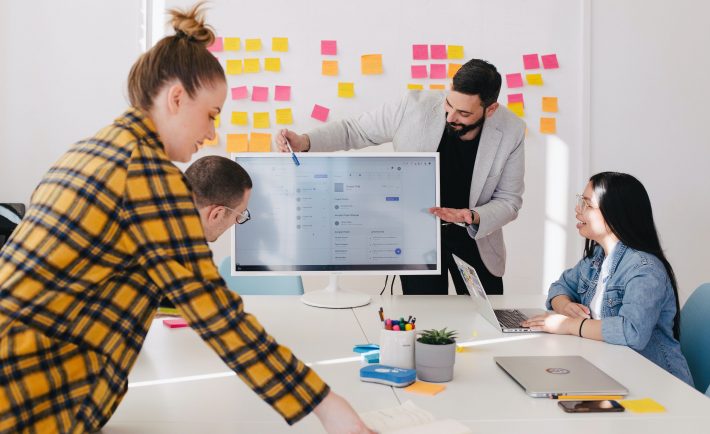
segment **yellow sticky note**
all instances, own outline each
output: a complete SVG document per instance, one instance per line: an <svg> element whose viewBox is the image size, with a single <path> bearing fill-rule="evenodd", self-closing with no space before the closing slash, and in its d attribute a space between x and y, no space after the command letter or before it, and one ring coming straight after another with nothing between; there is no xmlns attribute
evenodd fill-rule
<svg viewBox="0 0 710 434"><path fill-rule="evenodd" d="M453 78L460 68L461 68L462 64L456 64L450 63L448 64L447 73L447 77L449 78Z"/></svg>
<svg viewBox="0 0 710 434"><path fill-rule="evenodd" d="M447 48L447 55L448 59L463 59L464 57L464 47L460 45L448 45Z"/></svg>
<svg viewBox="0 0 710 434"><path fill-rule="evenodd" d="M265 129L270 127L269 112L253 112L253 124L254 128Z"/></svg>
<svg viewBox="0 0 710 434"><path fill-rule="evenodd" d="M543 82L542 75L538 73L534 74L526 74L526 79L528 84L531 85L543 85Z"/></svg>
<svg viewBox="0 0 710 434"><path fill-rule="evenodd" d="M624 400L618 401L622 406L628 410L635 413L661 413L666 411L665 407L660 404L654 400L650 398L643 398L645 399L628 400Z"/></svg>
<svg viewBox="0 0 710 434"><path fill-rule="evenodd" d="M546 134L555 134L556 132L556 118L552 118L542 117L540 119L540 132Z"/></svg>
<svg viewBox="0 0 710 434"><path fill-rule="evenodd" d="M265 65L264 69L267 71L278 72L282 69L281 68L280 58L265 58Z"/></svg>
<svg viewBox="0 0 710 434"><path fill-rule="evenodd" d="M382 59L382 54L369 54L367 55L361 55L361 71L363 75L369 75L382 74L383 70Z"/></svg>
<svg viewBox="0 0 710 434"><path fill-rule="evenodd" d="M429 87L429 89L434 90L445 90L445 85L443 84L430 84Z"/></svg>
<svg viewBox="0 0 710 434"><path fill-rule="evenodd" d="M524 117L524 107L522 102L513 102L507 104L508 109L515 114L520 117Z"/></svg>
<svg viewBox="0 0 710 434"><path fill-rule="evenodd" d="M416 382L402 390L409 392L416 393L433 396L444 390L446 387L445 385L439 384L428 383L420 381L416 381Z"/></svg>
<svg viewBox="0 0 710 434"><path fill-rule="evenodd" d="M413 84L411 83L407 85L407 89L410 90L423 90L424 88L425 87L421 84Z"/></svg>
<svg viewBox="0 0 710 434"><path fill-rule="evenodd" d="M288 38L284 37L273 37L272 40L272 51L279 52L287 52L288 50Z"/></svg>
<svg viewBox="0 0 710 434"><path fill-rule="evenodd" d="M214 139L211 140L207 139L203 141L203 146L207 146L212 147L217 146L219 142L219 135L217 134L216 133Z"/></svg>
<svg viewBox="0 0 710 434"><path fill-rule="evenodd" d="M338 74L338 61L334 60L323 60L322 63L322 75L329 76L337 76Z"/></svg>
<svg viewBox="0 0 710 434"><path fill-rule="evenodd" d="M231 123L235 125L248 125L248 113L246 112L232 112L231 117Z"/></svg>
<svg viewBox="0 0 710 434"><path fill-rule="evenodd" d="M219 128L221 119L220 114L217 114L214 120L214 124L215 128Z"/></svg>
<svg viewBox="0 0 710 434"><path fill-rule="evenodd" d="M260 60L257 58L248 58L244 59L244 71L247 73L256 73L260 72Z"/></svg>
<svg viewBox="0 0 710 434"><path fill-rule="evenodd" d="M276 124L283 125L289 125L293 124L293 117L291 108L285 108L281 109L276 109Z"/></svg>
<svg viewBox="0 0 710 434"><path fill-rule="evenodd" d="M224 40L224 50L227 51L237 51L241 49L241 42L240 38L229 37L225 37Z"/></svg>
<svg viewBox="0 0 710 434"><path fill-rule="evenodd" d="M354 97L354 83L352 82L339 82L338 85L338 96L344 98L350 98Z"/></svg>
<svg viewBox="0 0 710 434"><path fill-rule="evenodd" d="M248 134L227 134L227 152L248 152Z"/></svg>
<svg viewBox="0 0 710 434"><path fill-rule="evenodd" d="M558 98L556 97L542 97L542 111L545 112L552 112L550 113L558 112Z"/></svg>
<svg viewBox="0 0 710 434"><path fill-rule="evenodd" d="M257 38L253 38L255 39L246 39L245 43L246 47L246 51L259 51L263 48L262 47L261 39Z"/></svg>
<svg viewBox="0 0 710 434"><path fill-rule="evenodd" d="M226 73L234 75L235 74L242 74L243 70L243 67L242 60L227 60L226 63L227 69Z"/></svg>
<svg viewBox="0 0 710 434"><path fill-rule="evenodd" d="M249 152L271 152L271 134L267 133L251 133L251 136L249 146Z"/></svg>

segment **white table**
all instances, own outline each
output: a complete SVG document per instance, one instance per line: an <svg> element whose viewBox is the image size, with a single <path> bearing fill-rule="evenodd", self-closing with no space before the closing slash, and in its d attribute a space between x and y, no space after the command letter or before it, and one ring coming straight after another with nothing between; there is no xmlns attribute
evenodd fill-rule
<svg viewBox="0 0 710 434"><path fill-rule="evenodd" d="M538 432L561 433L710 432L710 400L628 348L574 337L542 334L503 334L495 329L474 311L473 304L466 296L377 296L370 305L356 309L336 310L320 309L303 305L296 296L245 296L246 310L254 314L279 342L292 348L297 356L312 366L334 390L347 398L357 411L363 412L395 406L409 399L438 417L458 419L477 433ZM281 432L314 433L324 432L313 414L290 428L273 410L231 373L214 352L190 329L169 329L156 319L131 375L129 391L113 417L102 432L111 433L145 432L164 433L276 433ZM377 342L381 325L376 312L383 305L387 317L417 316L417 329L450 327L459 331L459 341L467 350L457 354L454 377L444 391L433 397L417 395L380 385L358 381L359 358L351 351L356 343ZM642 415L628 412L607 414L567 414L561 411L554 400L529 398L491 359L500 355L575 355L582 355L629 388L631 399L651 397L667 408L667 413ZM491 297L498 307L539 307L543 298L536 296Z"/></svg>

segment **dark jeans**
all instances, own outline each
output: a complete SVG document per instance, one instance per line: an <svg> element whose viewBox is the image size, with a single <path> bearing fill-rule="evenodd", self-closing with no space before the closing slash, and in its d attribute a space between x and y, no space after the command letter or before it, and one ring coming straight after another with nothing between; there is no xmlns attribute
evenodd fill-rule
<svg viewBox="0 0 710 434"><path fill-rule="evenodd" d="M452 257L452 253L474 267L487 295L503 295L503 278L491 274L482 262L476 243L462 227L451 225L442 227L442 273L438 275L404 276L400 276L404 295L448 295L448 273L451 273L455 288L458 295L469 295L468 291L457 267Z"/></svg>

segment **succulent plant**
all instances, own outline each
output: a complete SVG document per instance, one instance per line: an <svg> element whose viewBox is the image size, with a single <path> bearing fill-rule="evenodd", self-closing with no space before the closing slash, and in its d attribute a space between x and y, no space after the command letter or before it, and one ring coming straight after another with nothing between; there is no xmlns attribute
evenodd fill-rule
<svg viewBox="0 0 710 434"><path fill-rule="evenodd" d="M453 330L448 331L446 327L440 330L432 329L422 331L417 339L417 341L424 344L437 345L445 345L454 343L457 336L457 331Z"/></svg>

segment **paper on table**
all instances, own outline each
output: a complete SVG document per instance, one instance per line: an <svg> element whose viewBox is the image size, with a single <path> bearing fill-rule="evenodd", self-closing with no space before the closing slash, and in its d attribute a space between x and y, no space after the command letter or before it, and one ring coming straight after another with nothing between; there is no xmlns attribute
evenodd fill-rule
<svg viewBox="0 0 710 434"><path fill-rule="evenodd" d="M411 401L407 401L400 406L381 410L362 413L360 416L365 424L372 429L382 434L403 434L407 433L418 434L438 434L442 433L453 434L461 434L472 433L469 429L458 422L453 420L448 420L436 421L433 415L427 411L417 406Z"/></svg>
<svg viewBox="0 0 710 434"><path fill-rule="evenodd" d="M624 400L618 401L622 406L628 410L635 413L661 413L666 411L665 407L651 398L643 398L645 399L628 400Z"/></svg>
<svg viewBox="0 0 710 434"><path fill-rule="evenodd" d="M440 384L428 383L420 381L416 381L416 382L409 386L403 389L404 391L428 395L435 395L446 389L446 385Z"/></svg>

